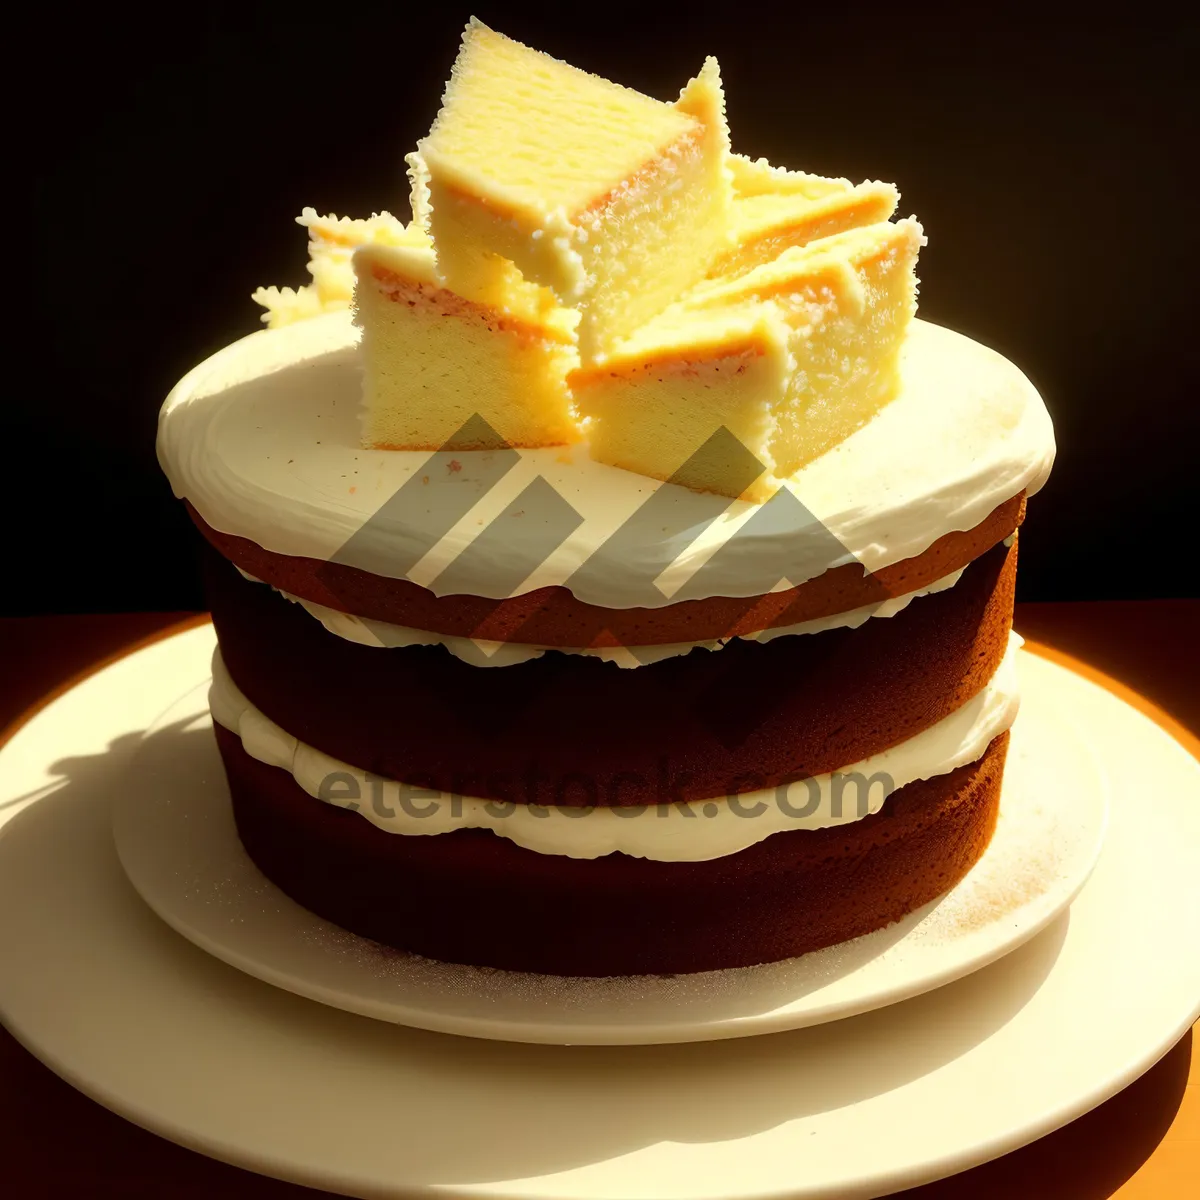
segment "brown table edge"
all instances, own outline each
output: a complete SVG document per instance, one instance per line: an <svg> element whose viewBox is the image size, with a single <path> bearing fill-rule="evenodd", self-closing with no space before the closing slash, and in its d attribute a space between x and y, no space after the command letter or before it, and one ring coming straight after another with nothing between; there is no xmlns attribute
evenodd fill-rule
<svg viewBox="0 0 1200 1200"><path fill-rule="evenodd" d="M211 623L211 616L207 613L199 613L181 620L140 638L106 655L58 684L19 714L0 730L0 750L4 747L21 729L55 701L88 679L125 658L156 643L205 624Z"/></svg>
<svg viewBox="0 0 1200 1200"><path fill-rule="evenodd" d="M1171 736L1193 757L1200 760L1200 737L1159 706L1128 685L1079 658L1041 642L1026 639L1023 648L1062 667L1098 685L1147 717Z"/></svg>

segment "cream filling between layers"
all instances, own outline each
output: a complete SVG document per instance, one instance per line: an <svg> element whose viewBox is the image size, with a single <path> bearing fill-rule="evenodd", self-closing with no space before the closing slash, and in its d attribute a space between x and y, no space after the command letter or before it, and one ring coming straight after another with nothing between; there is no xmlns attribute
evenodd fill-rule
<svg viewBox="0 0 1200 1200"><path fill-rule="evenodd" d="M214 652L210 705L213 720L241 738L245 752L261 762L288 771L307 794L338 807L352 808L385 832L404 835L434 835L469 828L488 829L533 852L590 860L615 851L657 861L704 861L733 854L780 831L821 828L853 822L879 810L888 795L909 783L942 775L981 758L991 741L1012 726L1019 706L1016 657L1022 639L1013 633L999 668L982 692L930 728L897 745L833 773L774 788L688 803L618 808L543 807L439 793L380 779L295 739L251 704L229 677L218 650Z"/></svg>
<svg viewBox="0 0 1200 1200"><path fill-rule="evenodd" d="M539 658L549 650L567 654L596 657L624 668L635 668L687 653L698 648L717 651L733 639L714 639L629 647L552 647L448 635L356 616L305 599L279 589L273 589L286 599L301 606L330 633L354 643L381 648L442 645L455 657L473 666L495 667L515 665ZM946 590L958 583L964 567L922 589L851 610L795 624L735 635L744 640L767 642L782 636L816 633L836 628L857 628L873 617L885 618L896 615L917 598ZM238 568L245 579L262 584L261 580Z"/></svg>

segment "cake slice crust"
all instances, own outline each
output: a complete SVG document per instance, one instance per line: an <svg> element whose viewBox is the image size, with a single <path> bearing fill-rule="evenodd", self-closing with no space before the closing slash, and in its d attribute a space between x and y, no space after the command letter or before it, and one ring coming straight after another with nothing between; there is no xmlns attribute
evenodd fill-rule
<svg viewBox="0 0 1200 1200"><path fill-rule="evenodd" d="M311 207L306 207L295 222L308 230L309 261L306 267L313 283L299 287L260 287L251 298L266 310L261 319L270 328L276 328L328 312L350 308L355 280L350 258L356 247L368 243L403 246L429 247L429 237L417 222L407 225L388 212L377 213L367 219L320 215Z"/></svg>
<svg viewBox="0 0 1200 1200"><path fill-rule="evenodd" d="M747 488L741 463L730 457L728 472L709 462L701 489L757 501L767 500L790 475L849 436L894 396L898 382L898 360L903 337L916 308L915 260L924 236L917 221L908 220L853 229L785 252L777 260L734 277L700 284L674 307L626 341L606 363L573 372L571 380L581 412L592 419L590 450L593 458L663 479L672 478L723 425L763 465L763 474Z"/></svg>
<svg viewBox="0 0 1200 1200"><path fill-rule="evenodd" d="M552 445L576 441L579 433L565 376L575 363L571 314L546 305L542 291L515 280L503 308L466 299L439 285L432 248L371 245L362 246L354 255L356 320L364 332L361 347L364 369L362 436L367 447L408 450L469 450Z"/></svg>
<svg viewBox="0 0 1200 1200"><path fill-rule="evenodd" d="M457 294L487 302L494 298L496 259L511 261L529 281L552 288L563 303L580 308L579 347L585 362L598 358L699 279L726 244L731 190L726 165L728 138L719 70L711 58L674 105L660 102L562 63L471 21L438 116L418 150L428 173L431 231L438 248L438 275Z"/></svg>
<svg viewBox="0 0 1200 1200"><path fill-rule="evenodd" d="M774 261L785 251L854 228L886 221L894 214L899 194L891 184L867 182L810 196L799 192L734 197L731 214L731 246L710 270L710 277L718 278L742 272Z"/></svg>

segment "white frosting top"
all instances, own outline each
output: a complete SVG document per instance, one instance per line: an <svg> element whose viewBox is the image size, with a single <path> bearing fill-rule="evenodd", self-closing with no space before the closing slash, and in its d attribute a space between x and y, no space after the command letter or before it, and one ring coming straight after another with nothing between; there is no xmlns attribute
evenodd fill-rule
<svg viewBox="0 0 1200 1200"><path fill-rule="evenodd" d="M1007 498L1042 486L1054 457L1051 420L1035 389L1018 369L993 351L945 329L917 320L904 347L901 393L862 429L797 473L768 503L757 505L694 492L590 460L584 446L515 451L439 453L364 450L358 445L360 383L355 330L343 312L244 337L195 368L172 391L161 411L157 454L177 496L186 497L209 525L281 554L331 560L386 577L410 579L440 595L464 593L498 599L559 583L587 602L611 608L658 607L686 598L757 595L798 584L855 559L869 572L921 553L945 533L971 529Z"/></svg>
<svg viewBox="0 0 1200 1200"><path fill-rule="evenodd" d="M341 807L351 807L379 828L394 834L433 835L465 828L486 828L534 852L592 859L615 851L659 861L703 861L731 854L786 829L815 829L854 821L878 810L890 792L916 780L932 778L979 759L993 739L1010 727L1019 709L1016 652L1022 639L1013 633L1004 659L989 684L973 699L925 731L893 747L835 773L723 799L621 808L542 807L438 793L379 779L297 740L256 709L237 688L225 669L218 650L214 654L210 706L213 720L240 736L246 752L260 761L288 771L308 794Z"/></svg>
<svg viewBox="0 0 1200 1200"><path fill-rule="evenodd" d="M699 649L718 650L730 639L718 639L638 646L636 655L629 647L548 647L440 634L349 614L276 589L285 598L300 605L328 631L348 641L375 647L443 645L453 656L472 665L488 667L514 665L536 659L552 648L560 653L596 657L629 668L642 666ZM945 590L955 585L963 572L962 568L922 589L841 613L736 636L764 643L781 636L805 634L843 627L856 628L872 617L892 617L904 609L916 598ZM261 583L243 570L245 578Z"/></svg>

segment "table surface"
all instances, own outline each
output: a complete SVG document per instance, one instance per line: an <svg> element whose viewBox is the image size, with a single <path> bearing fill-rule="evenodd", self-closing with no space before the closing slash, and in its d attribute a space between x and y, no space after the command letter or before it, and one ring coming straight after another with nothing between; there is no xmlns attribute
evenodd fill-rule
<svg viewBox="0 0 1200 1200"><path fill-rule="evenodd" d="M7 1194L22 1196L120 1196L124 1200L206 1200L213 1196L266 1200L328 1195L245 1172L179 1147L133 1125L75 1092L0 1029L0 1153ZM1073 1200L1191 1200L1200 1188L1200 1041L1196 1026L1143 1077L1085 1116L1026 1147L957 1176L902 1193L906 1200L1009 1199L1018 1195ZM1178 732L1200 735L1200 690L1194 674L1200 663L1200 600L1161 600L1018 605L1016 628L1025 636L1079 659L1125 686L1125 696ZM0 730L22 720L78 677L190 618L185 613L0 618L0 656L4 681L0 693Z"/></svg>

